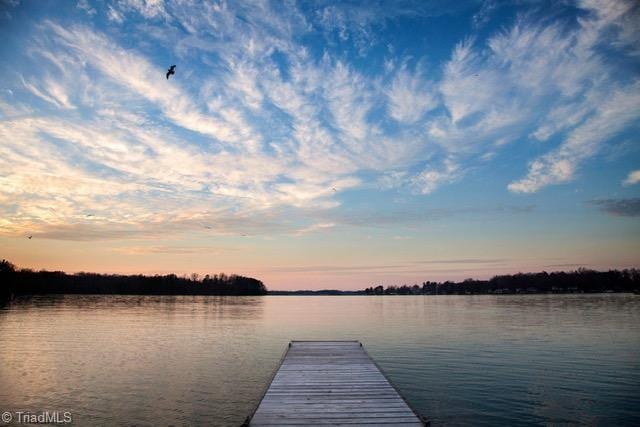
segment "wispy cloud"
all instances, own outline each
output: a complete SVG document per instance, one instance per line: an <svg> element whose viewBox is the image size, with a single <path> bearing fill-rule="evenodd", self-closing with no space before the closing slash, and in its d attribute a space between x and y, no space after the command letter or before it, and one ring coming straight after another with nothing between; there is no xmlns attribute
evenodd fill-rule
<svg viewBox="0 0 640 427"><path fill-rule="evenodd" d="M165 9L164 0L121 0L117 3L117 7L124 12L130 11L134 11L148 19L163 18L168 19L169 15Z"/></svg>
<svg viewBox="0 0 640 427"><path fill-rule="evenodd" d="M239 249L219 247L199 246L128 246L124 247L113 247L111 251L128 255L164 254L184 255L185 254L220 254L224 253L237 252Z"/></svg>
<svg viewBox="0 0 640 427"><path fill-rule="evenodd" d="M527 177L509 184L510 191L527 193L534 192L547 185L567 182L573 179L578 165L587 158L593 156L601 146L602 142L607 140L621 131L640 117L640 96L636 95L640 89L640 82L631 87L614 92L609 99L600 105L590 118L574 129L563 144L553 151L530 163Z"/></svg>
<svg viewBox="0 0 640 427"><path fill-rule="evenodd" d="M178 86L172 83L162 87L157 84L157 76L161 75L159 69L142 56L124 50L103 35L82 27L75 27L68 29L49 21L46 25L61 44L71 52L77 54L77 61L87 61L115 84L121 85L128 89L134 94L141 96L158 106L169 120L184 128L210 136L221 142L238 142L242 139L235 127L217 114L204 114L193 102L189 96Z"/></svg>
<svg viewBox="0 0 640 427"><path fill-rule="evenodd" d="M499 258L497 259L449 259L435 260L419 261L416 263L423 264L503 264L511 260Z"/></svg>
<svg viewBox="0 0 640 427"><path fill-rule="evenodd" d="M50 77L45 77L42 82L42 87L40 88L35 84L25 82L23 78L22 82L24 87L34 95L60 108L70 109L74 107L70 100L65 88L59 83L55 81Z"/></svg>
<svg viewBox="0 0 640 427"><path fill-rule="evenodd" d="M87 13L90 17L98 13L97 12L95 8L91 7L91 6L88 1L89 0L79 0L76 6L80 9Z"/></svg>
<svg viewBox="0 0 640 427"><path fill-rule="evenodd" d="M500 205L491 207L474 207L442 208L404 209L398 208L354 213L350 214L338 212L319 212L315 215L328 218L335 224L340 225L381 228L403 225L409 225L413 226L426 223L458 218L463 220L473 216L495 218L514 215L526 215L536 210L536 205Z"/></svg>
<svg viewBox="0 0 640 427"><path fill-rule="evenodd" d="M387 92L389 103L390 115L396 120L404 124L412 124L423 118L423 115L428 111L437 107L438 103L435 97L435 90L427 83L427 79L423 76L419 76L420 69L413 73L409 72L404 66L396 75L391 84Z"/></svg>
<svg viewBox="0 0 640 427"><path fill-rule="evenodd" d="M443 117L429 124L429 133L450 152L480 154L518 139L530 133L534 138L545 140L571 128L569 135L561 146L531 162L528 175L523 179L510 183L509 190L517 192L535 192L548 185L566 182L574 178L576 170L584 160L595 155L601 145L637 120L638 82L633 80L622 83L606 78L608 66L600 53L603 46L614 48L620 43L619 33L609 33L611 26L628 27L627 17L633 7L631 2L618 2L614 12L608 13L600 6L587 3L581 4L589 14L574 27L559 22L539 23L528 17L521 17L513 27L491 37L487 43L488 50L481 50L476 47L478 43L472 37L458 44L445 68L444 77L440 84L444 103L450 114L450 118Z"/></svg>
<svg viewBox="0 0 640 427"><path fill-rule="evenodd" d="M419 266L424 264L435 265L459 264L462 266L468 264L475 264L477 269L479 265L485 264L489 266L494 266L503 264L509 260L501 259L443 259L439 260L418 261L392 264L377 264L346 266L342 265L314 265L298 267L286 266L272 268L268 271L281 272L298 272L319 273L336 272L346 273L379 272L391 272L395 273L406 272L426 272ZM441 269L429 267L428 271L449 271L449 269ZM461 271L467 271L467 270L461 267Z"/></svg>
<svg viewBox="0 0 640 427"><path fill-rule="evenodd" d="M587 203L597 207L610 215L630 217L640 216L640 198L622 198L618 199L602 199L592 200Z"/></svg>
<svg viewBox="0 0 640 427"><path fill-rule="evenodd" d="M324 223L318 223L312 224L308 226L295 231L293 234L298 236L314 232L314 231L331 228L335 226L335 224L330 222L326 222Z"/></svg>
<svg viewBox="0 0 640 427"><path fill-rule="evenodd" d="M449 158L444 161L444 166L440 169L427 168L411 179L412 186L421 194L429 194L442 185L448 183L455 181L460 175L460 169L453 159Z"/></svg>
<svg viewBox="0 0 640 427"><path fill-rule="evenodd" d="M627 60L637 54L637 8L631 1L577 3L582 12L577 20L522 14L485 38L473 28L441 62L385 47L383 58L365 58L371 46L387 44L382 30L396 19L435 16L471 6L410 1L357 4L350 2L211 2L128 0L106 5L78 2L74 9L83 19L47 19L33 25L17 58L12 91L0 93L0 169L0 235L17 235L27 229L43 237L78 240L155 234L162 230L189 233L206 223L213 234L279 233L297 235L366 222L374 226L425 221L461 214L465 209L425 209L419 212L381 212L359 215L343 210L347 192L374 186L427 196L454 182L463 182L472 168L491 168L503 152L518 144L535 154L522 178L502 177L511 192L531 193L576 179L582 164L597 155L603 145L637 123L640 113L640 84L636 73L621 77L615 61L606 60L607 51ZM179 62L175 79L163 78L169 56ZM486 21L490 6L477 15L478 27ZM505 208L492 208L484 213L516 212ZM637 182L636 170L624 183ZM145 30L129 34L130 28Z"/></svg>
<svg viewBox="0 0 640 427"><path fill-rule="evenodd" d="M123 14L111 5L109 5L107 11L107 17L109 21L112 21L120 24L124 22L124 18Z"/></svg>

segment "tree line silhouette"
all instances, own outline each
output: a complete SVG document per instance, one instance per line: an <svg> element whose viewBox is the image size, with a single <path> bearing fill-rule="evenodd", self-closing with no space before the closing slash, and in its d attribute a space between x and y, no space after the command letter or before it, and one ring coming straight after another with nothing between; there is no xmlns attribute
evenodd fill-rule
<svg viewBox="0 0 640 427"><path fill-rule="evenodd" d="M126 275L85 273L67 274L62 271L34 271L30 269L17 269L13 263L3 259L0 263L0 298L7 299L14 295L57 294L119 294L142 295L266 295L268 290L263 283L257 279L235 275L227 275L223 273L211 276L207 275L201 278L198 274L193 274L189 277L180 277L174 274L149 276L141 275Z"/></svg>
<svg viewBox="0 0 640 427"><path fill-rule="evenodd" d="M427 281L419 285L386 286L380 285L373 287L366 288L365 293L369 295L433 295L464 294L511 294L534 293L589 293L612 292L633 292L638 293L640 289L640 270L634 269L599 271L581 268L575 271L567 272L560 272L520 273L512 275L503 275L495 276L489 280L481 280L469 279L459 282L437 282Z"/></svg>

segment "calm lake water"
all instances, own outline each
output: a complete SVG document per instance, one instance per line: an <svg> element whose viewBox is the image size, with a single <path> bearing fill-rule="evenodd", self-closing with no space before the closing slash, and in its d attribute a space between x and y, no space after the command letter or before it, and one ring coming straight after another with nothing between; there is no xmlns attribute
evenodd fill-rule
<svg viewBox="0 0 640 427"><path fill-rule="evenodd" d="M547 424L640 425L640 295L594 295L454 296L368 296L170 297L100 296L39 297L20 300L0 309L0 411L70 411L76 425L191 425L238 426L256 406L290 339L359 339L419 414L430 417L434 425L538 425Z"/></svg>

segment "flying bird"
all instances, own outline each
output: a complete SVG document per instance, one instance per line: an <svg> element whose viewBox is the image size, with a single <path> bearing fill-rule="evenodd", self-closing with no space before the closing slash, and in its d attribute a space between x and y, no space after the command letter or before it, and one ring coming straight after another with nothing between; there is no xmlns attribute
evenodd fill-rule
<svg viewBox="0 0 640 427"><path fill-rule="evenodd" d="M175 75L175 69L176 65L171 65L166 74L166 77L168 80L171 75Z"/></svg>
<svg viewBox="0 0 640 427"><path fill-rule="evenodd" d="M28 239L32 239L33 236L29 235L31 236L28 236Z"/></svg>
<svg viewBox="0 0 640 427"><path fill-rule="evenodd" d="M336 188L332 188L333 191L336 192L337 192Z"/></svg>

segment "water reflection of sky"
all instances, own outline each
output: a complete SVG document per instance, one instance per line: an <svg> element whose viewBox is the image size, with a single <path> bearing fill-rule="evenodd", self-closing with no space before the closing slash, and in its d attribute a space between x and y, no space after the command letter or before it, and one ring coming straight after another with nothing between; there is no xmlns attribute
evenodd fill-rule
<svg viewBox="0 0 640 427"><path fill-rule="evenodd" d="M156 423L238 425L256 404L290 339L361 339L372 356L392 378L415 408L438 423L486 425L527 425L568 422L631 425L640 421L640 347L640 299L631 295L528 295L524 296L354 297L201 297L74 296L26 298L0 310L0 335L4 338L0 354L0 410L71 410L82 424L113 422L145 424Z"/></svg>

